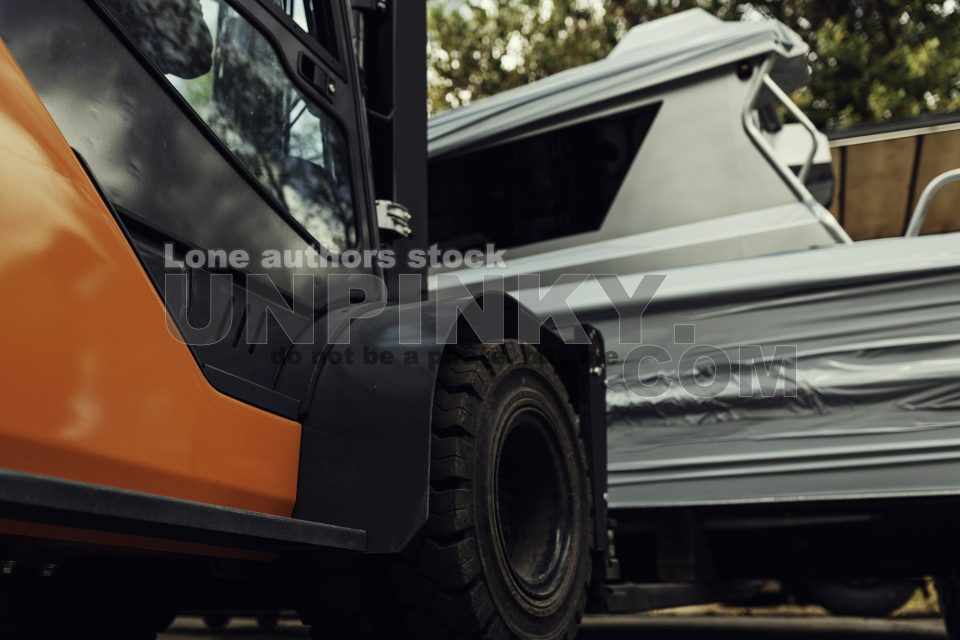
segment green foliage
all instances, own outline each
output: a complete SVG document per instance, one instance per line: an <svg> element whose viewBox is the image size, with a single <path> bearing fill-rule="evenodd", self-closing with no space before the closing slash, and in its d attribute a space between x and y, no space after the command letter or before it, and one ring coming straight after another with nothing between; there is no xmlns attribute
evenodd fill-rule
<svg viewBox="0 0 960 640"><path fill-rule="evenodd" d="M831 128L960 109L960 12L957 0L853 0L845 3L832 0L521 0L430 0L430 107L433 112L457 106L604 57L631 25L699 6L723 19L738 20L761 14L778 18L802 35L812 48L813 83L794 97L821 127Z"/></svg>

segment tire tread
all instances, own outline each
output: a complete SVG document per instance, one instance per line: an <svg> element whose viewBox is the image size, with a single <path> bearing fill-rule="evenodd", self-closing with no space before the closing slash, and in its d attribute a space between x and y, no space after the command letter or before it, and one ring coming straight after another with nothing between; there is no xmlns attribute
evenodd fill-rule
<svg viewBox="0 0 960 640"><path fill-rule="evenodd" d="M430 516L413 554L408 552L401 583L409 606L404 609L406 628L417 638L436 640L508 640L514 636L497 613L482 573L477 541L473 533L474 519L472 511L471 483L474 461L475 417L487 391L503 371L519 364L533 365L557 389L564 389L563 384L545 357L533 346L508 341L502 345L456 345L448 349L441 367L435 401L432 429ZM582 618L590 577L588 568L584 587L577 601L577 621ZM564 408L572 418L579 438L579 425L566 394L562 394ZM588 468L583 446L579 448L583 468ZM574 628L566 637L572 639L576 632Z"/></svg>

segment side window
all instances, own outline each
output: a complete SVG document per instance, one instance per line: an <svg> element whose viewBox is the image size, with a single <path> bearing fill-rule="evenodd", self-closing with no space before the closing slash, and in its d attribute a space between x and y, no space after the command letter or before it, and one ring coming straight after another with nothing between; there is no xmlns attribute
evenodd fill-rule
<svg viewBox="0 0 960 640"><path fill-rule="evenodd" d="M306 345L297 362L275 357L298 348L291 343L314 326L317 300L326 302L330 311L350 302L348 291L331 291L319 274L356 273L338 264L316 265L301 259L315 243L292 215L297 211L314 234L334 246L352 241L353 204L366 214L365 192L351 194L344 138L332 117L303 101L277 67L277 58L258 33L225 3L196 0L32 0L28 3L0 3L0 33L71 146L82 156L119 217L129 240L184 336L202 338L191 347L206 377L220 392L295 419L298 401L307 395L313 360ZM294 53L305 39L269 5L237 0L230 5L261 17L271 36ZM183 260L191 249L212 255L236 251L249 257L248 266L219 263L178 268L166 258ZM285 258L263 278L243 278L244 274L262 274L266 252L280 252ZM337 115L354 109L351 90L337 93ZM229 277L208 278L224 268ZM358 151L350 138L350 156Z"/></svg>
<svg viewBox="0 0 960 640"><path fill-rule="evenodd" d="M273 0L284 13L288 16L305 32L311 36L324 47L333 58L339 58L339 54L334 27L332 7L329 0Z"/></svg>
<svg viewBox="0 0 960 640"><path fill-rule="evenodd" d="M312 103L291 83L271 42L224 0L102 0L140 50L165 74L169 82L264 190L326 250L337 254L356 245L357 239L347 137L337 119ZM276 0L286 12L307 31L316 31L317 19L306 0Z"/></svg>
<svg viewBox="0 0 960 640"><path fill-rule="evenodd" d="M600 228L659 110L659 103L639 109L562 127L506 143L454 156L433 159L430 163L430 238L446 248L469 249L491 242L500 248L511 248L596 230ZM474 221L469 227L463 227L462 220Z"/></svg>

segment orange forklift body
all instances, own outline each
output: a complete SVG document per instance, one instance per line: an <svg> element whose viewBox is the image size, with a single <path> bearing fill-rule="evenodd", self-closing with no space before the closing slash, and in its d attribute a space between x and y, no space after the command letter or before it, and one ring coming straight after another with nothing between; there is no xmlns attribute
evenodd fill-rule
<svg viewBox="0 0 960 640"><path fill-rule="evenodd" d="M18 402L6 402L0 422L0 468L282 516L291 516L296 498L301 425L223 395L206 382L189 349L182 343L163 303L100 195L4 44L0 45L0 227L0 296L5 306L0 342L6 372L4 396Z"/></svg>

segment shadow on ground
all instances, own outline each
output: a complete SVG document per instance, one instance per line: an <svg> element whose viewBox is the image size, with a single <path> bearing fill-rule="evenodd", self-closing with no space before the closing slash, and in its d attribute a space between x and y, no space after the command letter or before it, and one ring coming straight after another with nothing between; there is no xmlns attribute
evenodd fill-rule
<svg viewBox="0 0 960 640"><path fill-rule="evenodd" d="M809 618L719 617L634 617L620 618L597 618L589 620L577 640L868 640L920 640L945 639L942 623L936 619L904 620L870 620L847 618L813 617ZM180 623L161 637L161 640L212 640L242 638L249 640L278 640L290 638L307 638L309 634L300 626L284 626L271 633L265 633L254 626L241 623L219 632L212 632L195 623ZM341 631L336 637L345 637Z"/></svg>

